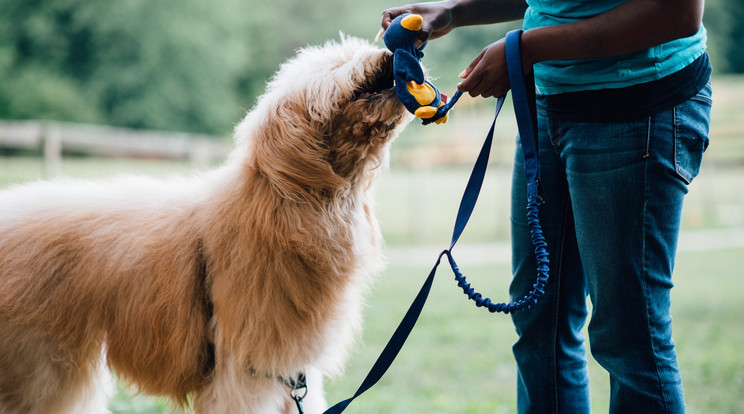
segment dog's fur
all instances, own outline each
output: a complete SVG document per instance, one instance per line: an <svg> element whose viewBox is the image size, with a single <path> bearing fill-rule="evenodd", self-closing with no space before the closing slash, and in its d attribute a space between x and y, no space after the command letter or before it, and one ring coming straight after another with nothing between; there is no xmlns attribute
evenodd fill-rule
<svg viewBox="0 0 744 414"><path fill-rule="evenodd" d="M180 406L192 405L196 413L268 413L297 412L287 386L280 380L305 372L309 377L309 393L303 404L309 414L324 410L321 377L340 373L348 347L360 328L361 297L371 274L379 270L381 241L369 191L377 170L387 162L388 144L411 118L392 92L391 54L359 39L348 38L303 50L283 65L253 109L235 129L237 147L222 167L198 176L160 181L131 175L106 181L62 180L27 184L0 192L0 414L90 412L106 408L98 385L107 367L144 393L166 396Z"/></svg>

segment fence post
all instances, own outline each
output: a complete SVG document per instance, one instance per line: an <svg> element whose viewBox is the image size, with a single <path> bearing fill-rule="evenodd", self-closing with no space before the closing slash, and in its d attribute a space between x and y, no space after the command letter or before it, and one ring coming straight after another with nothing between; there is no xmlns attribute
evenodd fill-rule
<svg viewBox="0 0 744 414"><path fill-rule="evenodd" d="M52 178L58 176L61 170L62 154L62 144L61 133L58 127L53 123L47 123L42 129L42 135L44 162L44 174L45 178Z"/></svg>

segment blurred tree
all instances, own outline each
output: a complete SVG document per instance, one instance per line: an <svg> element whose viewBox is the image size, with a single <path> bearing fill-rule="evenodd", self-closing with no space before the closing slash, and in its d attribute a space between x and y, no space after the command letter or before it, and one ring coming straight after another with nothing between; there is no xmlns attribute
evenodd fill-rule
<svg viewBox="0 0 744 414"><path fill-rule="evenodd" d="M339 0L312 2L297 0L274 0L270 2L251 0L132 0L117 2L98 0L0 0L0 118L23 119L51 119L111 124L121 126L227 134L263 90L266 81L282 62L300 47L339 38L339 32L370 39L378 32L381 10L405 3L397 0L369 0L362 2ZM484 47L504 35L508 29L519 27L518 23L463 28L427 46L425 63L444 93L451 94L458 80L457 76ZM744 57L737 42L744 37L744 1L708 0L705 25L709 28L711 53L717 72L744 72Z"/></svg>
<svg viewBox="0 0 744 414"><path fill-rule="evenodd" d="M707 0L704 18L704 23L708 31L709 37L708 44L711 57L716 73L744 73L744 50L741 46L741 42L744 37L744 0Z"/></svg>
<svg viewBox="0 0 744 414"><path fill-rule="evenodd" d="M121 126L185 130L216 133L224 132L239 114L236 98L235 79L244 62L240 51L241 26L236 18L244 3L236 0L218 0L208 4L199 0L131 0L113 3L102 1L68 0L2 0L0 26L0 115L6 118L46 118L88 122L103 122Z"/></svg>

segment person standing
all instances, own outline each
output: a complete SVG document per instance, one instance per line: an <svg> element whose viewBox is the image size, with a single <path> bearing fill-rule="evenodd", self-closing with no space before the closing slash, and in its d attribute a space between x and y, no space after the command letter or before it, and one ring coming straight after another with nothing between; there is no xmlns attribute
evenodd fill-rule
<svg viewBox="0 0 744 414"><path fill-rule="evenodd" d="M586 413L590 412L589 384L583 328L588 316L587 294L593 305L588 329L592 355L610 375L610 413L684 413L683 388L672 337L670 291L684 196L699 170L707 146L711 104L710 65L706 50L706 31L702 24L704 0L447 0L385 9L381 24L385 29L396 16L408 12L422 14L424 22L418 43L444 36L457 27L524 19L521 43L523 70L535 76L539 153L545 202L540 208L540 218L550 255L551 271L545 294L531 309L511 315L519 337L513 348L518 370L518 413ZM517 300L530 290L536 266L526 216L526 186L521 145L517 145L512 184L512 263L514 276L509 293ZM458 89L475 97L499 97L509 90L503 38L489 45L463 70Z"/></svg>

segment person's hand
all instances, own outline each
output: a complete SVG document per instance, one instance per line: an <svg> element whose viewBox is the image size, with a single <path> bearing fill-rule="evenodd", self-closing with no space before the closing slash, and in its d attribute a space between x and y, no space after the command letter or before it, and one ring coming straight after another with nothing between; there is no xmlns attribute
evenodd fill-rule
<svg viewBox="0 0 744 414"><path fill-rule="evenodd" d="M383 29L387 29L393 19L402 14L407 13L420 14L423 18L423 24L420 32L414 47L421 47L426 41L443 36L450 32L455 27L452 12L445 2L435 2L433 3L421 3L392 8L383 11L381 25Z"/></svg>
<svg viewBox="0 0 744 414"><path fill-rule="evenodd" d="M510 88L509 78L506 64L505 47L505 39L501 39L485 47L480 53L459 76L463 80L457 85L458 91L467 92L473 97L481 96L485 98L505 96ZM531 73L533 64L524 41L522 43L522 63L523 73L526 75Z"/></svg>
<svg viewBox="0 0 744 414"><path fill-rule="evenodd" d="M464 80L457 85L458 90L469 93L471 97L481 96L485 98L492 97L500 97L505 95L510 88L508 75L506 66L505 49L505 40L502 39L487 46L481 52L459 76Z"/></svg>

